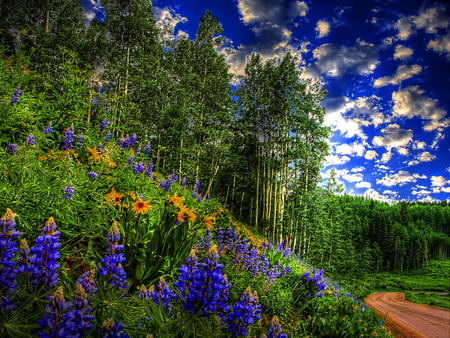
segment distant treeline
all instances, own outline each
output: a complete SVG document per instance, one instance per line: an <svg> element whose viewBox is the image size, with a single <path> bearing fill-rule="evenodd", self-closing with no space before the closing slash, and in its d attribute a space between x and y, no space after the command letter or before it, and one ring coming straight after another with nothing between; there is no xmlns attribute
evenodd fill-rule
<svg viewBox="0 0 450 338"><path fill-rule="evenodd" d="M426 263L430 259L450 259L450 205L445 201L437 203L408 202L388 203L364 198L360 196L339 195L330 195L327 190L318 190L314 198L315 203L310 203L307 217L310 221L307 226L307 237L302 248L302 252L306 260L337 274L359 276L371 272L400 270L409 271Z"/></svg>

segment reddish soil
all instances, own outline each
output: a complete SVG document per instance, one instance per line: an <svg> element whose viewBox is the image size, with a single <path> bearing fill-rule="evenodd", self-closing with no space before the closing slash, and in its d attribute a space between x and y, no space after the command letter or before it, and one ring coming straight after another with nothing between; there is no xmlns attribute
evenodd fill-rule
<svg viewBox="0 0 450 338"><path fill-rule="evenodd" d="M390 327L394 329L397 338L450 338L450 310L440 308L431 306L406 302L404 293L397 293L387 292L385 293L375 293L370 295L366 300L367 305L376 311L380 315L386 318L386 324Z"/></svg>

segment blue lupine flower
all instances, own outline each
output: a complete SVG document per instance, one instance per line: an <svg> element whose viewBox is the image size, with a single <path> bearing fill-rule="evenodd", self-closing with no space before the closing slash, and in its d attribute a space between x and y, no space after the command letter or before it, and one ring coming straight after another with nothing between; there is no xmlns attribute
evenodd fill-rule
<svg viewBox="0 0 450 338"><path fill-rule="evenodd" d="M174 291L170 290L166 282L163 277L160 277L160 282L158 286L159 291L155 291L155 289L153 285L152 285L148 291L148 295L152 298L153 302L160 305L169 313L171 309L171 301L173 298L177 298L177 294Z"/></svg>
<svg viewBox="0 0 450 338"><path fill-rule="evenodd" d="M10 100L10 104L12 105L16 103L19 99L21 95L21 91L20 86L18 86L13 93L13 94Z"/></svg>
<svg viewBox="0 0 450 338"><path fill-rule="evenodd" d="M281 275L280 271L281 267L279 264L275 266L268 272L268 274L265 286L265 291L269 291L268 290L275 280L277 278L281 276Z"/></svg>
<svg viewBox="0 0 450 338"><path fill-rule="evenodd" d="M166 181L163 178L161 181L159 185L160 188L166 191L169 191L172 185L172 180L170 176L169 177Z"/></svg>
<svg viewBox="0 0 450 338"><path fill-rule="evenodd" d="M128 146L133 147L136 142L137 138L136 134L133 134L130 140L130 145Z"/></svg>
<svg viewBox="0 0 450 338"><path fill-rule="evenodd" d="M192 196L192 197L196 198L199 190L200 184L200 182L198 181L196 181L194 189Z"/></svg>
<svg viewBox="0 0 450 338"><path fill-rule="evenodd" d="M71 182L70 181L69 185L64 188L64 194L62 198L63 199L73 200L73 195L75 191L75 189Z"/></svg>
<svg viewBox="0 0 450 338"><path fill-rule="evenodd" d="M43 235L38 236L35 242L35 247L31 248L33 255L29 258L30 264L29 268L30 276L30 283L35 286L39 284L43 286L44 290L49 290L58 284L58 270L61 265L56 263L60 256L58 249L61 245L58 241L59 240L60 232L56 230L56 225L52 216L46 223L46 226L42 229Z"/></svg>
<svg viewBox="0 0 450 338"><path fill-rule="evenodd" d="M94 328L94 324L92 322L94 318L94 315L91 315L92 307L88 304L87 293L82 285L77 285L76 290L76 294L74 302L74 309L70 309L63 315L62 320L66 327L67 328L65 334L68 334L67 337L74 338L78 338L82 337L84 331L91 330Z"/></svg>
<svg viewBox="0 0 450 338"><path fill-rule="evenodd" d="M145 148L145 153L147 156L150 152L150 150L151 146L150 143L147 143L146 147Z"/></svg>
<svg viewBox="0 0 450 338"><path fill-rule="evenodd" d="M36 144L35 140L35 136L32 134L28 134L30 135L26 138L25 145L30 146L34 145Z"/></svg>
<svg viewBox="0 0 450 338"><path fill-rule="evenodd" d="M69 337L70 333L74 330L74 325L72 321L66 316L65 321L63 318L64 314L68 307L72 306L71 302L65 300L63 292L63 287L59 286L55 292L49 297L49 303L45 307L45 315L37 323L42 327L48 327L50 330L50 334L38 332L39 338Z"/></svg>
<svg viewBox="0 0 450 338"><path fill-rule="evenodd" d="M186 189L187 183L187 181L185 177L182 181L181 185L182 189Z"/></svg>
<svg viewBox="0 0 450 338"><path fill-rule="evenodd" d="M12 261L14 255L18 250L17 245L12 239L20 236L20 232L15 229L15 214L9 209L7 209L5 214L0 219L0 312L2 310L7 311L15 309L17 306L13 304L13 300L6 297L6 294L15 294L17 285L15 282L18 272L15 268L15 262Z"/></svg>
<svg viewBox="0 0 450 338"><path fill-rule="evenodd" d="M17 272L20 273L24 273L28 275L29 265L30 267L30 262L29 260L31 251L25 238L22 238L20 242L19 252L20 256L17 261L18 269L17 267Z"/></svg>
<svg viewBox="0 0 450 338"><path fill-rule="evenodd" d="M131 156L128 158L128 162L127 162L129 166L131 166L133 162L134 158L134 156Z"/></svg>
<svg viewBox="0 0 450 338"><path fill-rule="evenodd" d="M63 132L64 136L62 140L62 145L60 149L64 151L68 151L73 148L74 136L75 136L74 131L74 126L72 125Z"/></svg>
<svg viewBox="0 0 450 338"><path fill-rule="evenodd" d="M212 238L211 231L208 229L206 229L205 236L201 236L198 245L194 246L194 249L198 251L202 250L206 250L211 248Z"/></svg>
<svg viewBox="0 0 450 338"><path fill-rule="evenodd" d="M277 316L272 317L271 326L269 329L267 334L267 338L286 338L287 336L285 332L284 334L281 325Z"/></svg>
<svg viewBox="0 0 450 338"><path fill-rule="evenodd" d="M76 282L76 286L81 285L87 294L91 293L91 296L95 296L95 295L97 291L97 287L94 279L95 271L93 268L92 270L84 272L81 277L80 276Z"/></svg>
<svg viewBox="0 0 450 338"><path fill-rule="evenodd" d="M154 168L153 162L149 162L147 166L147 171L146 169L145 175L151 177L149 178L153 179L153 166Z"/></svg>
<svg viewBox="0 0 450 338"><path fill-rule="evenodd" d="M108 121L104 119L103 119L100 124L100 131L103 132L108 124Z"/></svg>
<svg viewBox="0 0 450 338"><path fill-rule="evenodd" d="M130 139L128 135L126 137L122 139L122 148L124 149L128 149L130 146Z"/></svg>
<svg viewBox="0 0 450 338"><path fill-rule="evenodd" d="M134 174L143 173L145 171L145 167L143 162L140 162L136 164L133 168L133 172Z"/></svg>
<svg viewBox="0 0 450 338"><path fill-rule="evenodd" d="M140 145L136 150L134 155L135 157L139 156L139 152L140 152L142 148Z"/></svg>
<svg viewBox="0 0 450 338"><path fill-rule="evenodd" d="M240 301L235 304L226 319L226 324L228 328L228 331L232 333L235 337L239 336L244 336L248 335L248 326L252 324L257 320L261 318L260 314L262 311L261 306L259 303L257 292L252 293L252 292L249 286L245 291L240 297Z"/></svg>
<svg viewBox="0 0 450 338"><path fill-rule="evenodd" d="M130 337L126 333L121 330L121 329L125 327L119 322L116 323L112 318L106 320L102 323L100 332L103 334L102 338L126 338Z"/></svg>
<svg viewBox="0 0 450 338"><path fill-rule="evenodd" d="M107 281L110 285L114 286L117 290L126 288L125 284L126 278L126 273L121 263L125 261L126 259L123 253L116 254L116 250L123 250L124 246L118 244L120 237L120 232L117 226L117 222L114 222L111 227L108 233L108 253L100 262L106 266L104 267L98 267L99 275L107 276Z"/></svg>
<svg viewBox="0 0 450 338"><path fill-rule="evenodd" d="M51 134L53 131L53 127L51 122L50 121L47 127L43 132L45 134Z"/></svg>
<svg viewBox="0 0 450 338"><path fill-rule="evenodd" d="M104 141L106 142L110 142L112 135L109 131L108 131L105 137Z"/></svg>
<svg viewBox="0 0 450 338"><path fill-rule="evenodd" d="M180 290L184 299L183 309L193 314L201 310L204 316L214 312L222 312L228 307L227 300L228 290L231 286L222 273L223 264L217 262L219 256L217 252L217 248L213 246L204 261L204 263L197 263L192 267L192 263L196 261L195 253L191 252L190 256L187 261L191 265L183 265L180 269L180 275L177 282L174 283Z"/></svg>
<svg viewBox="0 0 450 338"><path fill-rule="evenodd" d="M98 178L98 174L97 174L94 172L89 172L88 174L91 178L96 179Z"/></svg>
<svg viewBox="0 0 450 338"><path fill-rule="evenodd" d="M11 154L13 154L17 153L18 147L20 147L16 144L10 144L7 148L7 152Z"/></svg>
<svg viewBox="0 0 450 338"><path fill-rule="evenodd" d="M84 143L84 136L81 134L77 136L77 145L78 147L82 147Z"/></svg>

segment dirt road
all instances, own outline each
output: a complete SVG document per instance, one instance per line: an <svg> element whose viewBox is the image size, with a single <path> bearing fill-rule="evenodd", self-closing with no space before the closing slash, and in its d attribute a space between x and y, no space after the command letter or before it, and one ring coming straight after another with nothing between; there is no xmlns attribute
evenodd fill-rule
<svg viewBox="0 0 450 338"><path fill-rule="evenodd" d="M366 300L367 305L376 311L380 315L385 317L387 313L387 324L392 328L396 329L397 333L396 337L407 338L450 338L450 310L443 309L426 305L412 303L405 301L405 295L402 293L395 293L387 292L385 293L375 293L370 295Z"/></svg>

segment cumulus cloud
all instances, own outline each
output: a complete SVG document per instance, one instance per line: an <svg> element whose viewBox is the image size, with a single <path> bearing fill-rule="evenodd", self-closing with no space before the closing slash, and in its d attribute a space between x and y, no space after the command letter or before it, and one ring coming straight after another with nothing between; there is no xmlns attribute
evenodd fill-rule
<svg viewBox="0 0 450 338"><path fill-rule="evenodd" d="M412 129L403 129L397 124L390 124L385 128L381 130L382 136L377 136L373 138L373 144L377 146L382 146L388 149L407 146L406 145L412 141L413 133Z"/></svg>
<svg viewBox="0 0 450 338"><path fill-rule="evenodd" d="M431 178L432 186L435 187L441 187L445 185L450 183L450 181L446 180L443 176L432 176Z"/></svg>
<svg viewBox="0 0 450 338"><path fill-rule="evenodd" d="M376 190L372 189L367 189L363 196L365 196L364 197L376 200L385 201L385 202L390 201L390 199L389 197L378 193Z"/></svg>
<svg viewBox="0 0 450 338"><path fill-rule="evenodd" d="M381 98L374 95L366 97L359 97L353 100L342 95L328 95L322 104L326 108L327 112L324 124L331 127L334 131L338 131L344 136L348 138L357 136L363 140L368 139L362 128L372 125L376 127L380 124L389 122L391 117L386 115L381 112L381 107L379 103L380 99Z"/></svg>
<svg viewBox="0 0 450 338"><path fill-rule="evenodd" d="M86 26L89 26L90 22L96 17L100 20L104 19L105 13L104 14L104 9L101 4L99 0L81 0L81 5L84 9L83 14L85 18L84 20Z"/></svg>
<svg viewBox="0 0 450 338"><path fill-rule="evenodd" d="M430 7L422 6L419 10L419 15L411 17L411 21L415 24L416 28L423 29L428 33L437 34L439 28L444 28L449 27L450 22L449 20L449 16L447 13L449 9L449 6L441 3L436 3Z"/></svg>
<svg viewBox="0 0 450 338"><path fill-rule="evenodd" d="M357 167L353 168L350 170L350 171L354 173L356 173L364 171L366 168L362 166Z"/></svg>
<svg viewBox="0 0 450 338"><path fill-rule="evenodd" d="M315 31L316 30L318 34L317 37L320 38L325 37L330 31L330 23L327 21L323 20L319 20L316 25Z"/></svg>
<svg viewBox="0 0 450 338"><path fill-rule="evenodd" d="M303 43L294 43L291 38L292 34L290 27L296 18L306 16L309 9L307 4L303 1L291 1L287 4L276 0L239 0L237 5L241 21L251 29L255 35L255 39L248 44L239 46L228 60L233 67L233 71L238 74L243 74L247 56L255 52L260 54L264 60L276 57L282 58L287 51L301 59L301 49L306 46Z"/></svg>
<svg viewBox="0 0 450 338"><path fill-rule="evenodd" d="M353 46L348 47L333 43L329 43L321 45L313 51L313 56L317 61L305 71L306 75L317 77L324 75L335 77L339 77L346 73L350 73L362 75L367 75L372 74L380 62L378 59L378 47L370 43L368 43L358 38Z"/></svg>
<svg viewBox="0 0 450 338"><path fill-rule="evenodd" d="M404 65L399 66L399 67L394 75L382 77L374 81L374 87L382 87L390 84L397 85L398 85L403 81L410 78L415 75L421 72L423 68L419 65L414 65L410 66Z"/></svg>
<svg viewBox="0 0 450 338"><path fill-rule="evenodd" d="M368 150L364 156L366 158L364 159L371 160L375 159L378 155L378 153L376 151L372 150Z"/></svg>
<svg viewBox="0 0 450 338"><path fill-rule="evenodd" d="M408 60L413 53L413 49L406 47L402 45L396 45L395 48L394 59L398 59L403 61Z"/></svg>
<svg viewBox="0 0 450 338"><path fill-rule="evenodd" d="M450 23L448 17L449 5L438 3L429 6L426 1L423 6L418 10L418 15L404 16L402 14L393 27L399 32L395 38L397 40L407 40L414 34L416 29L424 29L426 33L437 34L439 29L443 29L449 27Z"/></svg>
<svg viewBox="0 0 450 338"><path fill-rule="evenodd" d="M413 174L411 174L407 171L402 171L402 170L398 172L399 173L388 175L387 173L383 178L375 180L377 184L379 184L390 187L392 186L396 186L397 185L402 186L409 183L416 183L418 179L425 179L426 177L425 175Z"/></svg>
<svg viewBox="0 0 450 338"><path fill-rule="evenodd" d="M330 155L325 158L325 167L335 165L339 165L347 163L352 159L348 156Z"/></svg>
<svg viewBox="0 0 450 338"><path fill-rule="evenodd" d="M166 40L171 40L175 39L188 38L188 34L180 30L175 35L175 28L179 23L183 23L188 21L188 19L175 12L171 7L165 7L163 8L154 6L153 11L157 24L163 29L161 33L161 39Z"/></svg>
<svg viewBox="0 0 450 338"><path fill-rule="evenodd" d="M355 184L355 187L358 188L371 188L372 186L370 182L359 182Z"/></svg>
<svg viewBox="0 0 450 338"><path fill-rule="evenodd" d="M431 120L422 128L426 131L431 131L450 126L450 118L444 119L447 113L446 111L438 106L438 100L429 98L424 95L425 91L418 86L408 86L410 87L403 88L396 92L391 93L394 104L394 106L392 110L394 115L410 118L416 117L416 116L426 120Z"/></svg>
<svg viewBox="0 0 450 338"><path fill-rule="evenodd" d="M380 160L376 161L379 163L386 163L390 161L392 157L393 153L390 151L384 153L383 154Z"/></svg>
<svg viewBox="0 0 450 338"><path fill-rule="evenodd" d="M430 40L427 46L427 48L432 50L438 53L443 54L450 60L450 34L445 35L441 36L436 36L435 39Z"/></svg>
<svg viewBox="0 0 450 338"><path fill-rule="evenodd" d="M364 146L360 143L354 142L355 143L348 144L344 143L337 146L336 146L335 150L337 154L344 155L353 155L358 156L360 157L364 155L365 150Z"/></svg>
<svg viewBox="0 0 450 338"><path fill-rule="evenodd" d="M422 141L414 141L413 144L413 149L425 149L426 145L426 143Z"/></svg>
<svg viewBox="0 0 450 338"><path fill-rule="evenodd" d="M422 162L429 162L435 159L437 157L428 152L422 152L415 157L415 160L408 162L408 166L416 165Z"/></svg>
<svg viewBox="0 0 450 338"><path fill-rule="evenodd" d="M363 174L359 173L351 173L351 171L347 169L342 169L340 170L336 170L336 176L348 182L361 182L363 179ZM327 173L328 174L329 170Z"/></svg>
<svg viewBox="0 0 450 338"><path fill-rule="evenodd" d="M427 196L431 194L433 192L426 190L413 190L412 193L413 195L417 195L418 198L422 198Z"/></svg>

